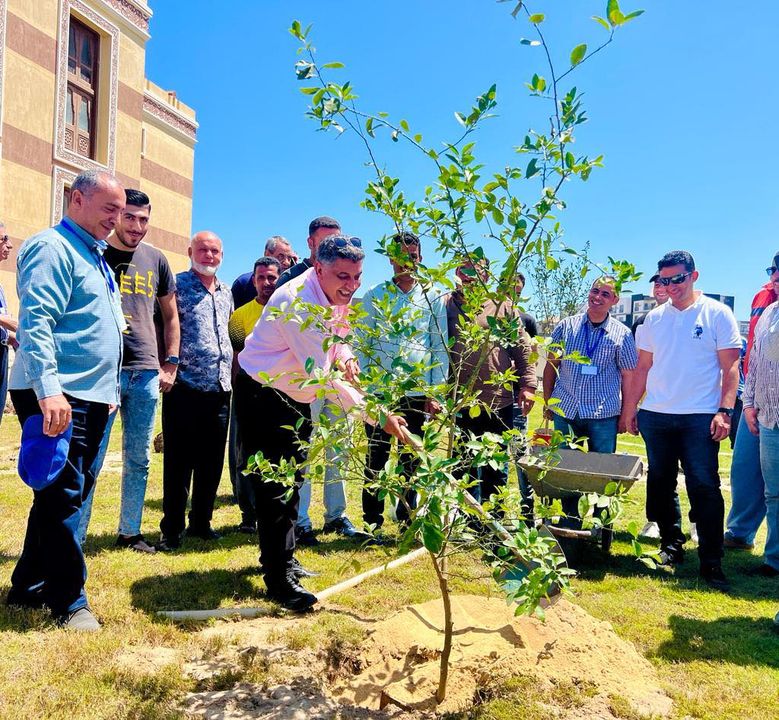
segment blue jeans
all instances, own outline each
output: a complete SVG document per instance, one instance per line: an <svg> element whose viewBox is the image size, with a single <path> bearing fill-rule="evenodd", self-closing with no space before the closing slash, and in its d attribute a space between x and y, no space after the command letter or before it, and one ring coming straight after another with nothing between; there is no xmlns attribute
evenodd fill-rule
<svg viewBox="0 0 779 720"><path fill-rule="evenodd" d="M760 439L749 431L746 421L742 416L738 426L731 467L731 507L727 520L727 530L725 534L731 539L743 541L750 544L754 543L755 536L766 514L765 486L761 464Z"/></svg>
<svg viewBox="0 0 779 720"><path fill-rule="evenodd" d="M123 370L120 376L120 409L123 428L121 502L118 534L129 537L140 534L143 510L151 456L151 447L159 390L159 375L157 370ZM94 477L98 477L104 462L116 413L110 414L93 471ZM85 540L91 514L94 491L94 486L84 504L79 532L82 544Z"/></svg>
<svg viewBox="0 0 779 720"><path fill-rule="evenodd" d="M671 414L640 410L638 414L638 426L646 446L648 462L647 497L647 516L655 519L659 527L662 549L674 554L681 553L685 539L681 529L681 513L675 497L678 467L681 462L691 507L691 516L695 519L699 539L698 554L702 566L719 565L723 554L724 503L721 491L718 470L719 443L712 440L710 430L713 414Z"/></svg>
<svg viewBox="0 0 779 720"><path fill-rule="evenodd" d="M767 536L764 554L764 563L779 571L779 427L767 428L760 424L759 435L760 462L765 483L765 501L767 525Z"/></svg>
<svg viewBox="0 0 779 720"><path fill-rule="evenodd" d="M84 501L94 483L94 462L107 423L108 408L106 404L84 401L66 395L72 409L72 436L68 453L68 461L54 482L43 490L34 491L22 553L12 574L9 598L20 604L33 604L40 600L49 607L55 617L64 617L88 604L84 587L87 575L86 566L78 537L79 524ZM21 426L28 417L41 412L33 390L11 390L11 397Z"/></svg>
<svg viewBox="0 0 779 720"><path fill-rule="evenodd" d="M325 508L324 519L325 523L332 522L344 516L346 508L346 494L343 473L345 460L333 450L329 443L326 450L323 498ZM305 472L303 483L299 489L299 504L297 524L297 528L309 530L313 527L309 514L312 490L309 473ZM311 421L316 424L320 416L324 415L332 422L342 417L337 408L323 399L318 399L310 404Z"/></svg>
<svg viewBox="0 0 779 720"><path fill-rule="evenodd" d="M554 429L566 434L572 433L576 438L586 438L589 452L610 453L616 452L618 416L599 419L586 419L582 418L568 419L555 414L553 419Z"/></svg>

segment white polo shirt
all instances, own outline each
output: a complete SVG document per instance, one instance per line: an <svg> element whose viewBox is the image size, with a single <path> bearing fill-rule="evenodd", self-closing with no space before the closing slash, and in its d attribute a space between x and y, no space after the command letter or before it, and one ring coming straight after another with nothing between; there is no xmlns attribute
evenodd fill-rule
<svg viewBox="0 0 779 720"><path fill-rule="evenodd" d="M647 315L637 340L638 349L653 353L653 364L648 374L645 398L641 405L644 410L672 414L715 413L720 405L722 376L718 355L719 350L741 348L741 339L734 313L725 305L701 294L692 305L681 311L674 307L670 301L654 309Z"/></svg>

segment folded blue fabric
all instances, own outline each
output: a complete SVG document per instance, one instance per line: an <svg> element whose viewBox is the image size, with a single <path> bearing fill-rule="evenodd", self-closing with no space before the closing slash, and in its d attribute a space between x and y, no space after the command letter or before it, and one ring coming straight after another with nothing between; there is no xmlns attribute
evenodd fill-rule
<svg viewBox="0 0 779 720"><path fill-rule="evenodd" d="M43 415L36 414L27 418L23 426L21 444L18 460L18 471L21 478L25 483L34 490L42 490L54 482L64 467L67 461L72 431L72 422L64 432L54 437L47 436L43 432Z"/></svg>

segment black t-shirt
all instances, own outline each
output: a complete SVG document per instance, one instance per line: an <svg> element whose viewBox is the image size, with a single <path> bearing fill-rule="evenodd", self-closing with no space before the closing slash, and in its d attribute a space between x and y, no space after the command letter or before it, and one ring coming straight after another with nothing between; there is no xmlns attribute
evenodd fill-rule
<svg viewBox="0 0 779 720"><path fill-rule="evenodd" d="M533 338L537 336L538 334L537 324L535 318L531 315L525 312L519 312L520 318L529 337Z"/></svg>
<svg viewBox="0 0 779 720"><path fill-rule="evenodd" d="M163 253L150 245L141 242L134 252L121 251L109 246L104 253L105 260L114 271L120 293L122 309L127 323L124 338L123 368L136 370L149 369L159 370L160 365L154 316L157 298L166 296L175 291L175 278Z"/></svg>

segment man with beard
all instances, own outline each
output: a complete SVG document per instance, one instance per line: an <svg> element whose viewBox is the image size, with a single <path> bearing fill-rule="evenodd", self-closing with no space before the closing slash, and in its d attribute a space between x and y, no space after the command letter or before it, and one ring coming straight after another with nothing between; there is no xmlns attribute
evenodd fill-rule
<svg viewBox="0 0 779 720"><path fill-rule="evenodd" d="M211 231L200 231L192 237L188 253L192 264L191 269L176 275L176 296L181 332L178 376L172 389L163 396L162 423L164 450L163 477L163 517L160 524L162 536L157 549L165 552L180 547L190 483L192 487L192 499L187 536L214 541L221 537L211 526L214 503L223 467L229 416L233 351L228 336L228 322L233 310L233 300L229 287L216 278L216 274L223 258L222 240Z"/></svg>
<svg viewBox="0 0 779 720"><path fill-rule="evenodd" d="M149 196L139 190L125 189L126 206L111 236L104 257L115 276L127 325L123 338L124 349L120 379L120 408L123 434L121 499L117 546L145 553L155 553L154 547L147 542L140 530L151 457L150 450L159 392L169 392L177 375L180 333L175 294L175 280L167 260L162 251L142 241L147 234L151 207ZM159 357L154 315L155 304L159 304L163 325L165 356ZM94 473L96 478L101 470L116 413L111 413ZM80 531L82 540L86 537L94 491L85 502Z"/></svg>

